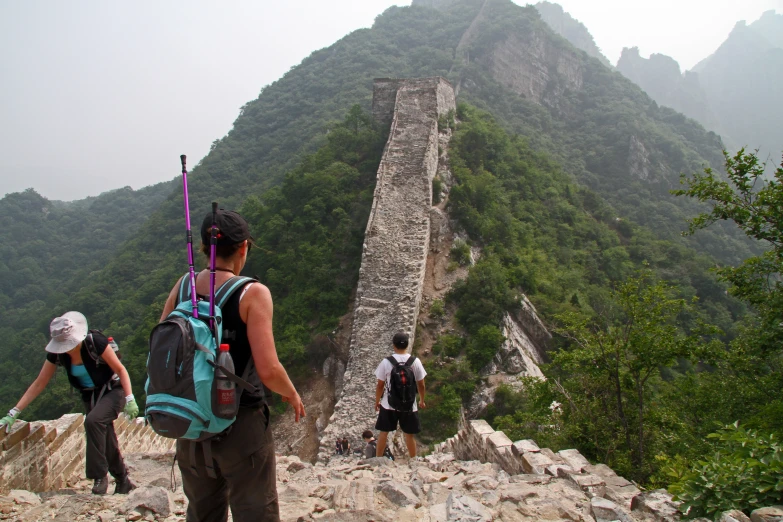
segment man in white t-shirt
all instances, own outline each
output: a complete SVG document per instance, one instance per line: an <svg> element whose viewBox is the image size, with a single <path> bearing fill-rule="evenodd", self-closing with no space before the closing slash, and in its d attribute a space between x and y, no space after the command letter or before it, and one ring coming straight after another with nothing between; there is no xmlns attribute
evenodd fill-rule
<svg viewBox="0 0 783 522"><path fill-rule="evenodd" d="M421 431L416 402L414 397L411 411L392 408L389 402L390 379L395 368L391 361L383 359L374 373L378 380L376 388L375 407L378 417L375 428L380 431L376 448L376 456L382 457L387 444L388 433L396 430L398 425L403 432L410 457L415 457L417 452L414 435ZM425 408L425 388L424 379L427 374L420 360L415 357L410 367L415 377L416 390L419 398L418 407ZM394 350L393 358L400 363L405 363L411 356L407 351L410 337L404 333L396 333L393 338L392 342Z"/></svg>

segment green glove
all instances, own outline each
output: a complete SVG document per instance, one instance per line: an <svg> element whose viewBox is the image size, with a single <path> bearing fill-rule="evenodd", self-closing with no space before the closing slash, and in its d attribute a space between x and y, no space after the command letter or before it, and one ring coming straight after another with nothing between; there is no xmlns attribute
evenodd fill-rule
<svg viewBox="0 0 783 522"><path fill-rule="evenodd" d="M12 426L16 420L15 417L9 415L0 419L0 430L4 429L6 433L10 432Z"/></svg>
<svg viewBox="0 0 783 522"><path fill-rule="evenodd" d="M125 414L129 417L130 421L134 419L138 416L139 412L139 408L132 394L126 397L126 405L124 409Z"/></svg>
<svg viewBox="0 0 783 522"><path fill-rule="evenodd" d="M7 416L0 419L0 430L4 428L6 433L10 432L12 426L15 422L21 411L15 407L9 411Z"/></svg>

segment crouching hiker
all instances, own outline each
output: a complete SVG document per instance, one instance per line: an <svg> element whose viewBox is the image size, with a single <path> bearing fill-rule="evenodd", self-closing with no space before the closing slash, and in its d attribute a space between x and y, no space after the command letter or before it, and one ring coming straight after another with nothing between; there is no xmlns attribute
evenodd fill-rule
<svg viewBox="0 0 783 522"><path fill-rule="evenodd" d="M380 431L376 449L376 456L382 457L387 446L388 433L397 429L398 423L403 432L410 457L416 457L417 449L414 435L420 432L421 428L416 401L417 391L419 396L419 407L425 408L425 380L426 372L420 360L407 353L409 337L406 333L396 333L392 341L394 354L381 361L375 372L377 379L375 406L378 416L375 428Z"/></svg>
<svg viewBox="0 0 783 522"><path fill-rule="evenodd" d="M376 457L377 447L377 442L372 431L370 430L365 430L362 435L362 438L365 443L364 454L365 459ZM391 460L395 460L388 446L385 449L383 456Z"/></svg>
<svg viewBox="0 0 783 522"><path fill-rule="evenodd" d="M10 429L20 412L32 402L45 388L55 373L57 366L64 366L71 386L80 391L87 413L84 424L86 435L86 477L94 481L92 492L99 495L106 494L108 489L108 472L116 479L115 494L126 494L136 487L130 480L119 447L113 424L123 409L131 420L138 415L139 409L132 393L131 383L127 370L120 361L108 338L98 331L89 329L85 315L72 311L52 320L50 327L51 341L46 345L47 356L39 375L13 409L0 422L0 428Z"/></svg>
<svg viewBox="0 0 783 522"><path fill-rule="evenodd" d="M226 522L230 506L234 522L279 521L279 512L276 482L275 448L270 423L270 414L261 384L279 395L293 407L296 422L306 414L300 397L278 358L273 337L273 303L269 289L254 279L236 279L245 265L252 245L248 224L237 212L221 210L215 212L214 272L216 292L215 299L223 317L219 323L222 341L220 349L228 352L233 363L235 375L253 384L256 391L245 391L240 394L235 419L224 431L209 438L190 440L178 437L176 455L182 478L184 492L188 499L187 522ZM189 273L173 287L165 304L161 319L162 324L180 303L191 304ZM210 270L196 273L194 289L198 300L206 300L210 293ZM202 252L210 256L213 213L205 217L201 228ZM148 395L147 416L151 415L150 399Z"/></svg>

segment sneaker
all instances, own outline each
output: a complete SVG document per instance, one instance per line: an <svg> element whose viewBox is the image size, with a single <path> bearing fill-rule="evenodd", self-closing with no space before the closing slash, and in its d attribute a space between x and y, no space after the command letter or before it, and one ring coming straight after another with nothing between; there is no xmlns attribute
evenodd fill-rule
<svg viewBox="0 0 783 522"><path fill-rule="evenodd" d="M107 476L95 480L92 490L92 493L98 495L106 495L108 488L108 474Z"/></svg>
<svg viewBox="0 0 783 522"><path fill-rule="evenodd" d="M137 487L136 485L132 483L128 476L127 476L122 479L117 479L115 489L113 494L127 494Z"/></svg>

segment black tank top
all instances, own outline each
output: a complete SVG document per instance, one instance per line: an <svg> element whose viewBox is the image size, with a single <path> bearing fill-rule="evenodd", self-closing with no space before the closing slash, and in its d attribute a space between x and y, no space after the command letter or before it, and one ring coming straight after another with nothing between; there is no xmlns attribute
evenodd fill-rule
<svg viewBox="0 0 783 522"><path fill-rule="evenodd" d="M254 283L248 283L233 293L221 310L222 314L222 342L229 345L229 351L234 363L236 376L242 377L249 362L252 354L247 334L247 325L242 321L240 313L240 299L248 285ZM264 401L264 389L256 370L254 369L248 378L249 382L259 387L261 391L255 394L246 391L242 391L240 406L245 407L260 407ZM202 300L208 297L198 295Z"/></svg>

